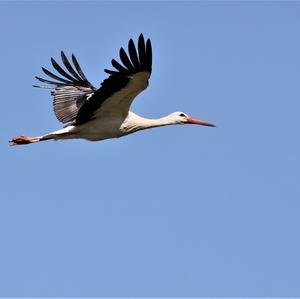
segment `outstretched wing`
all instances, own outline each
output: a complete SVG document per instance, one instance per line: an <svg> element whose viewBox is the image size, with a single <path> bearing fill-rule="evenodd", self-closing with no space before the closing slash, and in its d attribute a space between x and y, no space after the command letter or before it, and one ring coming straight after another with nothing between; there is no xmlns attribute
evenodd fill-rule
<svg viewBox="0 0 300 299"><path fill-rule="evenodd" d="M138 47L136 48L132 39L129 40L128 47L129 57L123 48L120 49L119 53L121 61L123 65L118 62L113 58L111 62L115 70L104 69L110 76L102 82L100 87L82 106L79 110L76 119L76 124L81 124L97 117L105 117L113 115L117 115L126 116L133 100L140 92L147 88L152 69L152 51L150 39L145 42L143 35L141 34L138 40Z"/></svg>
<svg viewBox="0 0 300 299"><path fill-rule="evenodd" d="M148 81L150 77L152 69L152 51L150 39L145 42L143 35L141 34L138 40L138 47L136 48L132 39L129 40L128 47L129 57L122 47L119 52L122 65L112 58L112 65L116 70L103 70L110 75L110 76L102 82L100 88L96 89L86 78L73 54L72 59L75 69L70 63L63 52L61 52L62 61L68 72L61 68L52 57L51 60L53 66L62 77L56 75L44 68L42 68L45 74L58 81L52 81L37 77L36 78L40 81L51 85L35 87L49 88L53 89L52 94L54 97L54 111L56 116L61 122L65 123L76 120L76 125L82 124L92 119L99 117L106 117L112 115L117 115L126 116L133 100L136 96L148 86Z"/></svg>
<svg viewBox="0 0 300 299"><path fill-rule="evenodd" d="M86 78L74 54L72 54L72 61L74 66L73 67L62 50L61 54L61 58L66 70L65 70L51 57L51 63L56 70L62 77L56 75L45 68L41 68L45 74L56 81L35 77L40 81L49 84L45 86L34 86L41 88L49 88L54 90L50 93L53 95L53 105L55 114L58 120L63 123L67 123L76 119L79 110L84 104L94 93L96 89Z"/></svg>

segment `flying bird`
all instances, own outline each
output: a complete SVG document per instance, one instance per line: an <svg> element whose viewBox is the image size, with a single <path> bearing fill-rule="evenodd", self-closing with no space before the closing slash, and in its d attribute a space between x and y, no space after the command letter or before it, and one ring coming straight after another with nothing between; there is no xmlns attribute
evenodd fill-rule
<svg viewBox="0 0 300 299"><path fill-rule="evenodd" d="M142 130L161 126L183 124L194 124L211 127L215 127L215 125L199 119L193 118L183 112L175 112L158 119L152 119L144 118L134 113L129 110L132 103L136 96L148 87L148 83L152 70L152 49L150 39L145 40L142 34L140 34L136 47L132 39L129 40L127 53L123 48L120 49L119 54L122 64L112 58L111 64L116 69L112 70L103 70L110 76L103 81L98 89L93 86L87 79L82 70L74 54L72 54L72 63L68 59L62 50L61 54L61 58L64 68L59 65L52 57L51 62L58 75L53 73L45 68L41 69L51 80L38 77L36 79L48 85L35 86L36 87L53 89L52 90L54 112L58 120L65 125L62 129L40 136L33 137L25 136L21 136L14 138L10 141L10 145L17 145L33 143L48 140L60 140L82 138L91 141L97 141L112 138L121 137Z"/></svg>

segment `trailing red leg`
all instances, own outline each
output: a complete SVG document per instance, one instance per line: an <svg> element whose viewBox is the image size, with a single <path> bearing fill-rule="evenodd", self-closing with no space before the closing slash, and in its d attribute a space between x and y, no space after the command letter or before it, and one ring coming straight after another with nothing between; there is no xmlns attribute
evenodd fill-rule
<svg viewBox="0 0 300 299"><path fill-rule="evenodd" d="M10 146L20 145L25 144L33 143L41 141L41 138L39 137L32 137L24 136L20 136L15 138L14 138L10 141L9 142Z"/></svg>

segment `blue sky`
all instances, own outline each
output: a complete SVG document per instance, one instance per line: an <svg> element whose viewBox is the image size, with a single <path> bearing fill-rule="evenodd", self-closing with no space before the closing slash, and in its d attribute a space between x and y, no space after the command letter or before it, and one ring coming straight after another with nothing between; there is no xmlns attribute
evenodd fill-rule
<svg viewBox="0 0 300 299"><path fill-rule="evenodd" d="M0 2L1 48L1 122L0 259L0 296L242 296L300 296L300 242L299 237L300 211L299 156L300 151L299 128L300 93L300 3L286 1L246 2L229 1L169 2L4 2ZM216 129L194 126L173 126L144 131L123 138L101 142L73 141L51 142L11 148L6 141L19 134L40 135L61 127L52 111L52 100L48 91L31 88L35 75L42 75L41 66L50 67L50 57L59 58L60 49L70 55L73 51L90 81L97 87L106 76L103 71L118 54L118 50L132 37L136 40L141 32L153 41L153 71L149 87L133 104L132 111L146 117L159 117L174 111L181 111L217 124Z"/></svg>

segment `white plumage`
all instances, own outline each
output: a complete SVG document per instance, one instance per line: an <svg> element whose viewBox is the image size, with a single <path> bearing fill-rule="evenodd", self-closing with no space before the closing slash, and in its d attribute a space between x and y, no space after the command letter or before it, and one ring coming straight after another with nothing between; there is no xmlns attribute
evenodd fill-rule
<svg viewBox="0 0 300 299"><path fill-rule="evenodd" d="M63 52L61 52L61 57L66 70L61 67L52 57L51 59L52 65L62 77L60 77L44 68L42 68L45 74L58 81L52 81L38 77L36 77L39 81L47 83L49 85L34 87L48 88L53 89L52 94L54 98L53 102L55 115L62 123L66 124L64 128L44 135L35 137L21 136L15 138L10 141L10 145L24 144L33 143L50 139L57 140L82 138L91 141L96 141L124 136L140 130L167 125L184 124L195 124L213 127L215 126L202 120L192 118L182 112L175 112L165 117L158 119L147 119L137 115L129 110L132 102L138 94L147 88L152 69L152 51L150 39L145 42L142 33L138 40L138 52L131 38L128 44L128 48L129 58L123 48L120 49L120 58L123 64L122 65L113 59L112 64L116 70L105 70L110 76L102 82L100 88L96 89L86 78L73 53L72 56L73 67Z"/></svg>

